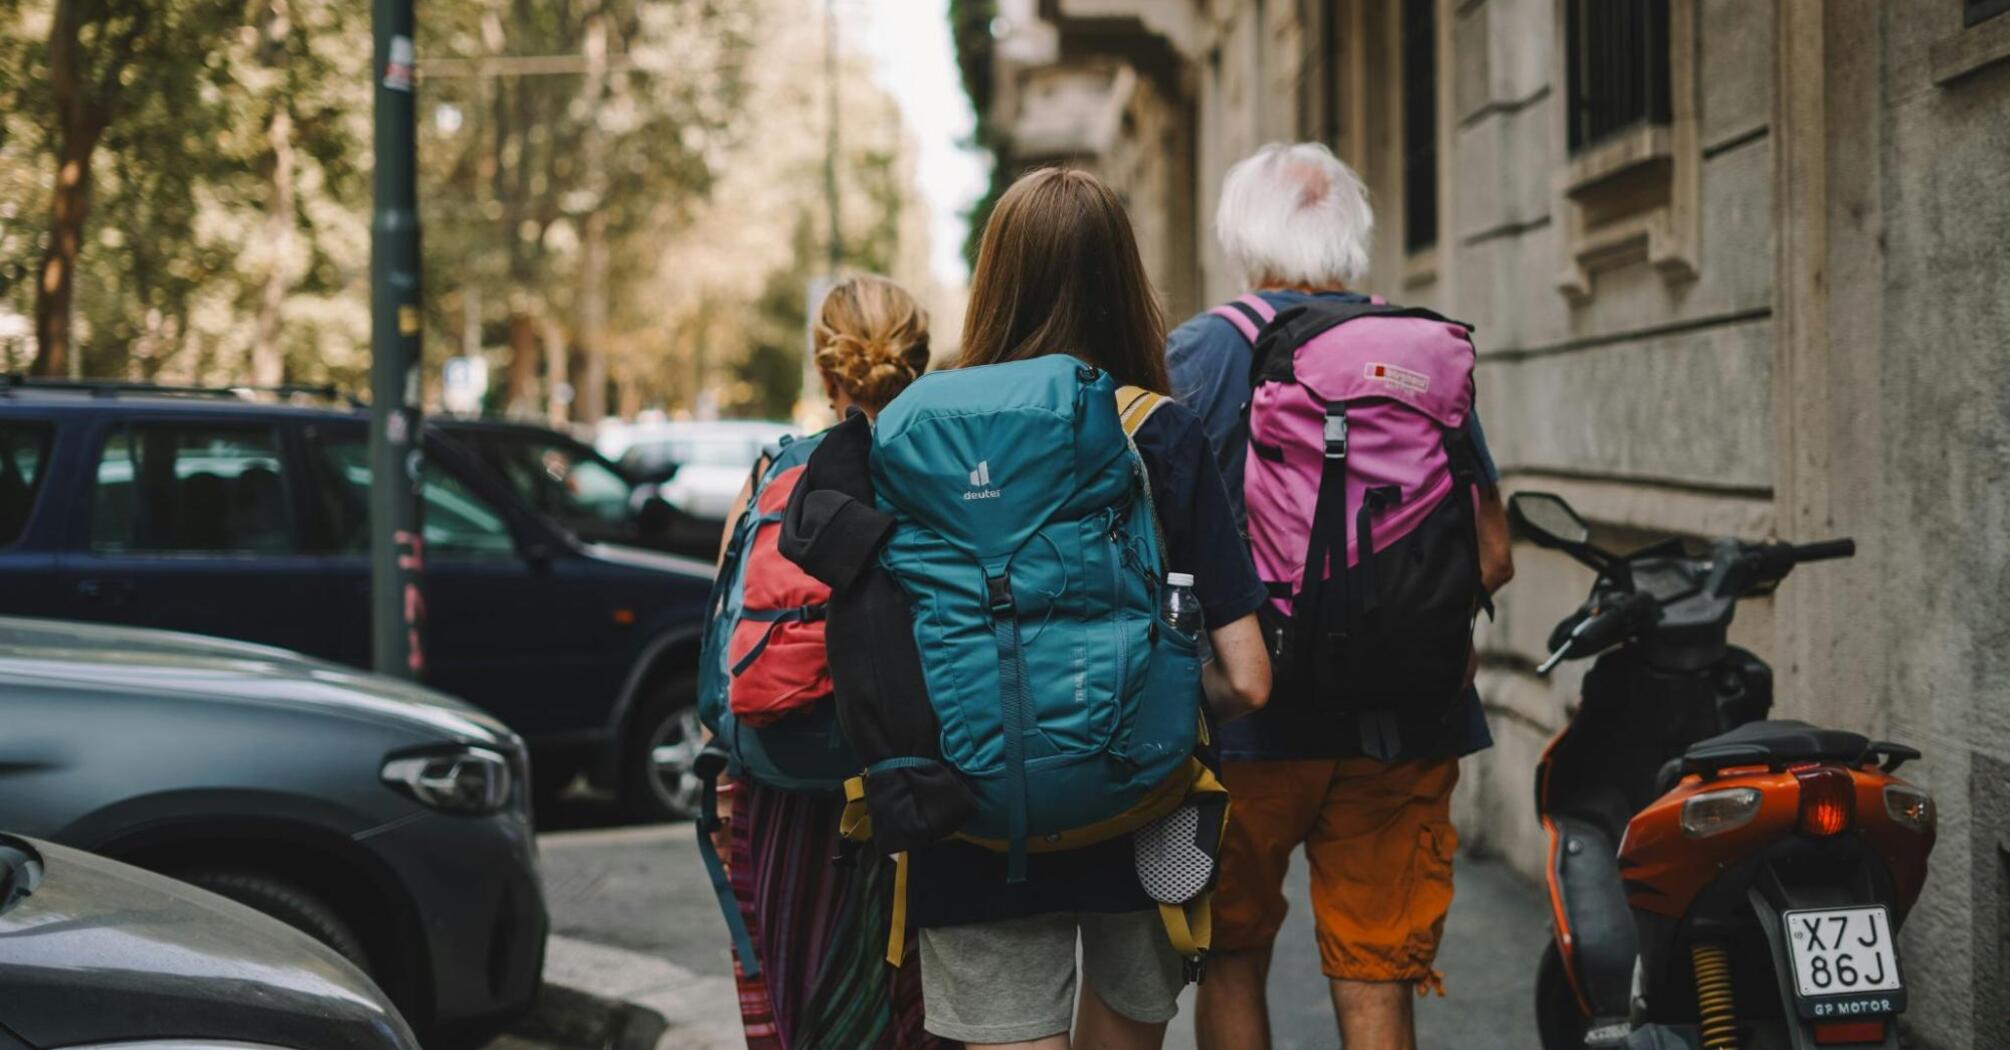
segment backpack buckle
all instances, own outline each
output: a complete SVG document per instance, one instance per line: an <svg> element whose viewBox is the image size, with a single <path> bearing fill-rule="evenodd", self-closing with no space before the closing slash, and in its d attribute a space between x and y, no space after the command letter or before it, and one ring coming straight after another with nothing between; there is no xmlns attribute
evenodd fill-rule
<svg viewBox="0 0 2010 1050"><path fill-rule="evenodd" d="M1015 609L1008 576L992 577L986 576L987 596L987 607L993 618L1001 618L1011 615Z"/></svg>
<svg viewBox="0 0 2010 1050"><path fill-rule="evenodd" d="M1325 416L1324 429L1324 454L1326 459L1344 459L1348 452L1348 425L1344 407L1335 407Z"/></svg>

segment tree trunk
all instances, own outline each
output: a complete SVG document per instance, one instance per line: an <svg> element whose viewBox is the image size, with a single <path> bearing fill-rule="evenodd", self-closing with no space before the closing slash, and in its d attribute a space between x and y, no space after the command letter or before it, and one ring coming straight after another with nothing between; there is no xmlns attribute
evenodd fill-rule
<svg viewBox="0 0 2010 1050"><path fill-rule="evenodd" d="M526 304L513 294L507 324L509 355L504 402L506 415L512 418L524 418L535 413L534 391L540 354L536 318Z"/></svg>
<svg viewBox="0 0 2010 1050"><path fill-rule="evenodd" d="M93 155L107 123L101 108L92 104L77 61L79 16L75 0L59 1L49 39L50 80L58 127L55 188L52 197L49 242L38 274L35 316L37 351L29 370L36 376L64 376L72 371L74 353L73 308L75 269L91 204L91 170Z"/></svg>
<svg viewBox="0 0 2010 1050"><path fill-rule="evenodd" d="M294 235L294 163L290 114L283 107L273 114L269 126L273 157L262 250L268 255L251 353L251 382L257 386L277 386L285 381L285 363L283 349L279 342L284 303L290 289L289 260L292 252Z"/></svg>
<svg viewBox="0 0 2010 1050"><path fill-rule="evenodd" d="M569 363L563 327L554 318L546 317L543 324L546 378L547 421L551 427L563 429L567 423L572 393L569 388Z"/></svg>
<svg viewBox="0 0 2010 1050"><path fill-rule="evenodd" d="M285 381L285 360L279 340L284 304L290 285L289 266L295 232L294 211L294 151L291 116L287 99L277 98L268 125L271 165L262 250L268 257L255 325L250 367L252 384L259 386L277 386ZM263 60L268 66L279 67L285 60L284 46L289 24L286 0L272 0L265 9Z"/></svg>
<svg viewBox="0 0 2010 1050"><path fill-rule="evenodd" d="M576 389L574 418L588 424L597 424L606 413L607 354L608 272L605 142L600 115L607 76L608 28L605 12L597 12L587 18L583 44L586 72L582 86L587 116L581 150L585 182L596 198L594 210L585 218L579 296L579 337L584 358L582 375Z"/></svg>

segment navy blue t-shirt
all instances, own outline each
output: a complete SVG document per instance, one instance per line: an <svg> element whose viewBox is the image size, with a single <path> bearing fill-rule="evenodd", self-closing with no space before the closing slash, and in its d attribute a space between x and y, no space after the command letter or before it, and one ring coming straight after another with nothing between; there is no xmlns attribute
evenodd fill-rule
<svg viewBox="0 0 2010 1050"><path fill-rule="evenodd" d="M1224 318L1202 312L1169 334L1166 358L1175 395L1201 418L1208 439L1219 454L1219 472L1228 488L1237 524L1246 524L1242 491L1247 438L1241 427L1242 411L1251 398L1249 375L1251 348L1239 330ZM1354 727L1338 719L1324 718L1315 706L1289 704L1273 706L1222 727L1222 757L1229 760L1356 757L1362 752ZM1463 756L1493 746L1477 692L1471 689L1451 712L1445 733L1429 738L1407 737L1399 760ZM1366 302L1368 297L1354 293L1283 290L1258 293L1278 311L1319 298L1347 302ZM1486 483L1497 484L1500 477L1475 411L1468 416L1467 430Z"/></svg>
<svg viewBox="0 0 2010 1050"><path fill-rule="evenodd" d="M1005 882L1005 854L953 840L910 853L909 916L916 927L945 926L1061 912L1126 912L1154 907L1137 880L1130 835L1066 852L1029 854L1027 880L1016 885ZM1168 569L1193 574L1195 592L1209 626L1225 625L1254 612L1267 597L1238 526L1199 416L1170 400L1158 408L1133 437L1149 476L1156 514L1165 538Z"/></svg>

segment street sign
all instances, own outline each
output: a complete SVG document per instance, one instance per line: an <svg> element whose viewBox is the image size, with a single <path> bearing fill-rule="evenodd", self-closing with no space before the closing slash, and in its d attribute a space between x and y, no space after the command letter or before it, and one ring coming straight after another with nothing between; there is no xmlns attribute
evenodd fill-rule
<svg viewBox="0 0 2010 1050"><path fill-rule="evenodd" d="M457 356L445 360L442 369L442 404L448 413L466 416L478 415L489 389L489 369L487 359L477 356Z"/></svg>

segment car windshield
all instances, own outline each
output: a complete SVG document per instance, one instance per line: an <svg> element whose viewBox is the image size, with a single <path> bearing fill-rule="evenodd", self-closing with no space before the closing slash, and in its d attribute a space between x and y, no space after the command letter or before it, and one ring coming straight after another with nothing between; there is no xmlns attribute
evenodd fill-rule
<svg viewBox="0 0 2010 1050"><path fill-rule="evenodd" d="M569 525L587 522L618 524L629 520L632 487L626 479L584 447L567 442L509 435L483 442L483 456L527 503Z"/></svg>

